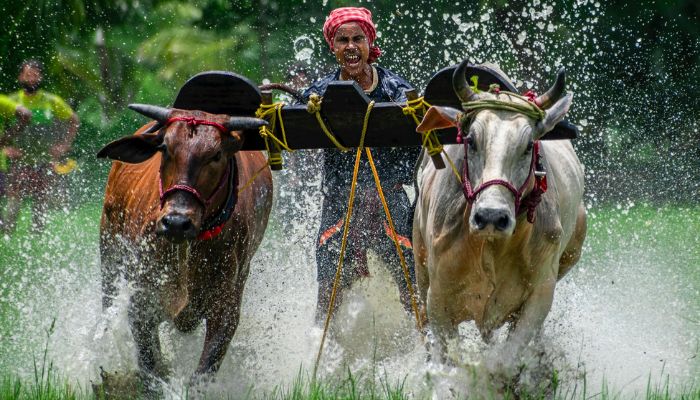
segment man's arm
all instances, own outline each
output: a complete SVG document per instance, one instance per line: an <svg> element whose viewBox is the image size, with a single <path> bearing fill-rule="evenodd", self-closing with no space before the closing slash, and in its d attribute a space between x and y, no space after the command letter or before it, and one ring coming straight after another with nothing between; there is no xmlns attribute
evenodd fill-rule
<svg viewBox="0 0 700 400"><path fill-rule="evenodd" d="M80 123L77 114L73 113L68 121L68 124L66 133L65 138L54 145L51 150L51 155L56 158L59 159L66 155L71 149L73 143L77 135Z"/></svg>
<svg viewBox="0 0 700 400"><path fill-rule="evenodd" d="M57 118L67 124L65 137L64 136L56 142L50 151L51 155L55 158L60 158L64 156L69 152L78 132L79 125L79 119L76 113L59 97L54 95L53 98L52 106L54 114Z"/></svg>
<svg viewBox="0 0 700 400"><path fill-rule="evenodd" d="M0 137L0 147L10 145L15 139L21 133L31 120L31 111L21 105L17 105L14 113L16 122L7 129L2 137ZM14 147L5 152L12 158L16 153Z"/></svg>

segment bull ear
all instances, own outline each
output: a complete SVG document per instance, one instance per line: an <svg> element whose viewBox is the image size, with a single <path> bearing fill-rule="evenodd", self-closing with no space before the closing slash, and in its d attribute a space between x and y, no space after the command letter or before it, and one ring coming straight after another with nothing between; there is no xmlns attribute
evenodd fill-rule
<svg viewBox="0 0 700 400"><path fill-rule="evenodd" d="M425 132L436 129L441 129L458 126L462 112L456 109L449 107L435 106L431 106L424 116L421 122L416 129L417 132Z"/></svg>
<svg viewBox="0 0 700 400"><path fill-rule="evenodd" d="M564 119L572 103L573 95L574 94L568 93L562 97L552 106L546 110L543 120L538 123L534 139L537 140L553 129L555 125Z"/></svg>
<svg viewBox="0 0 700 400"><path fill-rule="evenodd" d="M159 150L159 146L163 143L163 135L159 134L138 134L136 135L122 138L112 142L103 147L97 154L97 158L107 158L128 163L140 163L149 159Z"/></svg>

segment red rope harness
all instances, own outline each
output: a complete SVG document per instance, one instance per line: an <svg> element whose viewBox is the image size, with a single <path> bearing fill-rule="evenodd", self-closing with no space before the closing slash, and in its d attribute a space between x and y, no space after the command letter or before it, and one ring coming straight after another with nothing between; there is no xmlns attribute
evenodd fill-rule
<svg viewBox="0 0 700 400"><path fill-rule="evenodd" d="M189 127L193 129L198 125L204 125L213 126L218 129L223 133L227 133L231 131L221 124L211 121L198 119L193 117L172 117L166 121L165 125L166 127L175 122L181 121L186 123Z"/></svg>
<svg viewBox="0 0 700 400"><path fill-rule="evenodd" d="M202 205L206 213L207 208L211 205L211 201L226 184L229 174L230 169L228 166L225 172L222 176L215 190L208 198L204 199L198 190L188 185L177 184L170 186L167 190L163 190L162 180L159 174L159 183L160 205L162 210L166 197L170 194L177 191L184 191L193 195Z"/></svg>
<svg viewBox="0 0 700 400"><path fill-rule="evenodd" d="M474 189L469 179L468 158L468 142L462 138L461 126L458 129L458 143L464 143L464 152L465 156L464 165L462 173L463 191L465 198L470 205L474 202L478 194L490 186L500 185L506 188L514 195L515 209L515 214L518 215L522 211L527 210L527 221L534 224L535 216L535 210L547 188L546 176L535 175L536 167L540 164L539 141L535 141L528 175L524 182L517 190L513 184L505 180L499 179L495 179L484 182ZM522 197L530 181L533 176L535 176L535 186L523 199Z"/></svg>

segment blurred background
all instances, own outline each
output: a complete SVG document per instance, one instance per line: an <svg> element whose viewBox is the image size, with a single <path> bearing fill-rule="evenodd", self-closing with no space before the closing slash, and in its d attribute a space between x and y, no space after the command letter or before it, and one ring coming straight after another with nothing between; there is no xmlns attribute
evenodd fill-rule
<svg viewBox="0 0 700 400"><path fill-rule="evenodd" d="M360 4L372 9L380 36L376 43L385 51L378 63L407 76L419 90L436 70L468 57L475 62L497 62L524 89L546 90L559 66L567 67L568 88L576 94L570 119L583 130L575 144L587 168L588 194L593 201L642 198L654 201L695 202L700 191L700 116L700 3L694 0L660 1L575 1L501 0L455 2L440 0L350 2L346 1L206 0L195 1L119 0L34 0L26 2L3 2L0 8L6 22L0 35L0 94L16 90L18 65L26 58L37 58L46 64L45 88L65 98L83 121L73 153L83 166L82 170L101 182L108 167L106 163L93 164L95 151L108 141L132 132L142 121L124 107L131 101L168 105L185 79L203 70L231 70L256 81L288 82L290 68L304 66L312 79L334 63L320 32L326 15L334 7Z"/></svg>

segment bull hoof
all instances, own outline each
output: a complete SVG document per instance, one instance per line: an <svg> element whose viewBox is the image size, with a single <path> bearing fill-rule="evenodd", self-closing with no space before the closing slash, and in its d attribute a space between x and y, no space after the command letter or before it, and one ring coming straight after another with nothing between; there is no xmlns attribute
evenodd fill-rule
<svg viewBox="0 0 700 400"><path fill-rule="evenodd" d="M136 371L131 371L121 374L117 372L108 372L100 367L100 375L102 383L92 383L92 388L96 399L105 400L122 400L138 398L143 392L144 385Z"/></svg>
<svg viewBox="0 0 700 400"><path fill-rule="evenodd" d="M102 382L98 384L92 382L92 387L95 398L101 400L159 399L162 398L162 389L160 381L151 375L136 371L128 371L124 373L114 372L108 372L100 367L100 375Z"/></svg>

